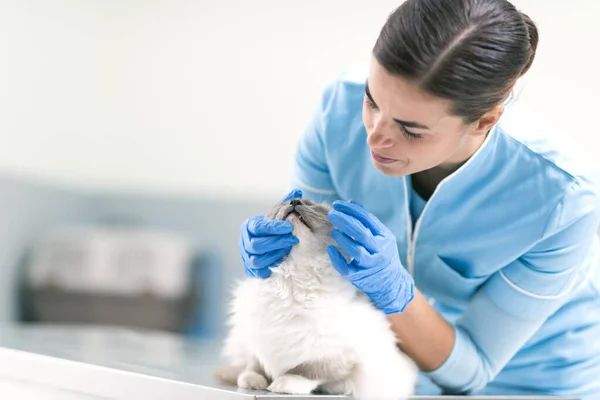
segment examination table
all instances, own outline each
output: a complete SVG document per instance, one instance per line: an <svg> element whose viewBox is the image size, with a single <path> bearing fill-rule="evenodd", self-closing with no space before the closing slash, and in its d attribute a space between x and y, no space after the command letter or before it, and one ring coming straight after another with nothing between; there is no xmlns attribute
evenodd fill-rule
<svg viewBox="0 0 600 400"><path fill-rule="evenodd" d="M35 394L35 399L62 399L69 400L114 399L239 400L246 399L320 399L347 398L344 396L327 396L323 395L295 396L244 390L219 384L213 377L213 372L219 361L220 343L208 340L184 340L175 334L106 327L50 325L20 325L0 326L0 398L16 398L2 395L3 388L20 388ZM416 396L415 399L436 399L453 400L461 397L428 397ZM543 398L525 397L510 397L514 399L538 400Z"/></svg>

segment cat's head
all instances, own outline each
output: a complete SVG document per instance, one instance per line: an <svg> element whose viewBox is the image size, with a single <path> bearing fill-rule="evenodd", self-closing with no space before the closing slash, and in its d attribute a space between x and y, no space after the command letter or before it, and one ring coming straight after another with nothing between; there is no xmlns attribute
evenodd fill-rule
<svg viewBox="0 0 600 400"><path fill-rule="evenodd" d="M332 209L328 204L318 203L308 199L295 199L277 205L271 208L265 215L264 220L284 220L290 222L293 227L293 235L297 237L301 245L307 245L316 250L321 250L325 251L328 244L332 244L331 232L333 228L333 224L328 220L328 212Z"/></svg>

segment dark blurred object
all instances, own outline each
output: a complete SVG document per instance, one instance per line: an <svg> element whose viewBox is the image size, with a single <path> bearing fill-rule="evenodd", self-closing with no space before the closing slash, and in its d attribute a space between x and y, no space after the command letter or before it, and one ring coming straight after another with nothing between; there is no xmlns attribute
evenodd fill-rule
<svg viewBox="0 0 600 400"><path fill-rule="evenodd" d="M142 296L131 297L127 296L89 294L72 292L52 287L46 287L36 288L26 287L24 294L28 304L25 314L25 321L32 322L104 325L155 329L176 332L181 332L193 322L198 288L194 288L183 297L174 299L163 299L150 294Z"/></svg>
<svg viewBox="0 0 600 400"><path fill-rule="evenodd" d="M45 238L30 249L29 256L23 270L21 298L23 321L32 322L118 326L159 330L199 335L205 325L202 320L203 269L218 268L215 256L196 254L192 246L183 237L159 231L112 227L108 228L62 229Z"/></svg>
<svg viewBox="0 0 600 400"><path fill-rule="evenodd" d="M104 191L91 188L77 188L21 176L14 176L0 171L0 290L0 326L6 323L29 321L41 317L32 313L31 302L24 291L27 267L31 264L35 246L51 233L69 227L132 228L174 233L188 239L194 248L194 266L197 270L196 284L200 298L192 321L186 332L191 336L205 338L219 338L226 332L227 303L234 281L244 278L238 246L240 224L249 216L261 213L272 204L272 200L256 200L251 196L225 197L213 192L201 191L196 194L184 194L143 191L139 192L131 188L119 190ZM192 279L196 279L192 268Z"/></svg>

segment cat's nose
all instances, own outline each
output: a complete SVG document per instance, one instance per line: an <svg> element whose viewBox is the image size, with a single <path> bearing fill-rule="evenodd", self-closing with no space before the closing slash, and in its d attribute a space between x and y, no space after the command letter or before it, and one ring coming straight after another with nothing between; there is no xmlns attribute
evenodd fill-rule
<svg viewBox="0 0 600 400"><path fill-rule="evenodd" d="M302 201L299 199L295 199L290 202L290 204L294 209L297 206L302 204Z"/></svg>

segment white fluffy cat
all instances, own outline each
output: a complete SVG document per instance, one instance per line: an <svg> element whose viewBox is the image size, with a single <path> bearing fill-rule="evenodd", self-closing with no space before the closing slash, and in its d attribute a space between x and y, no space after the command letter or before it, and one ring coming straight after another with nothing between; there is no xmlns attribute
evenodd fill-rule
<svg viewBox="0 0 600 400"><path fill-rule="evenodd" d="M413 394L417 373L414 363L398 349L396 339L384 314L373 306L366 296L362 294L332 266L326 250L329 244L334 244L330 234L332 226L327 217L329 207L309 200L294 201L276 206L265 215L265 219L288 220L293 226L293 234L298 237L299 243L293 247L289 256L274 269L269 279L249 278L241 282L234 292L229 323L230 330L223 351L230 364L219 372L219 379L246 389L256 389L289 394L309 394L316 390L329 394L346 394L361 399L403 399Z"/></svg>

